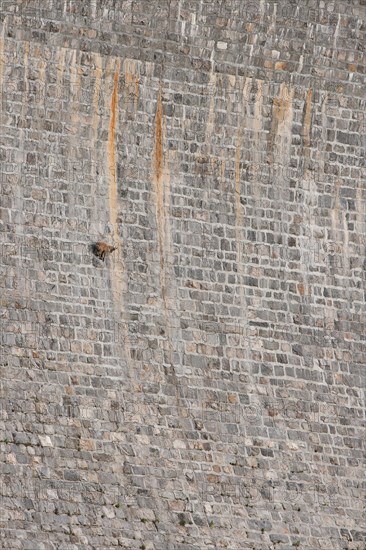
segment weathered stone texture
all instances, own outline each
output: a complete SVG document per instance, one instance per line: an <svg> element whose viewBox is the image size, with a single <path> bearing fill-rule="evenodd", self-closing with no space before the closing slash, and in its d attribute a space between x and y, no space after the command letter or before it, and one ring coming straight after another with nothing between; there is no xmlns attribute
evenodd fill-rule
<svg viewBox="0 0 366 550"><path fill-rule="evenodd" d="M365 549L364 504L365 275L366 189L363 169L365 154L365 0L201 0L82 0L2 0L0 39L1 122L0 143L1 179L0 229L1 239L1 478L0 547L5 549L64 550L111 548L169 550ZM91 244L102 239L118 249L103 263L92 254Z"/></svg>

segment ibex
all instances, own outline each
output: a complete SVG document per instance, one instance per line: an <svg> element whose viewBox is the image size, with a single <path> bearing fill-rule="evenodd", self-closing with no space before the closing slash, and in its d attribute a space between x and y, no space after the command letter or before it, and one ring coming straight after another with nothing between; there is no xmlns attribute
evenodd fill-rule
<svg viewBox="0 0 366 550"><path fill-rule="evenodd" d="M102 260L105 261L105 258L106 254L109 254L114 251L118 247L111 246L101 241L96 243L93 246L93 250L94 254Z"/></svg>

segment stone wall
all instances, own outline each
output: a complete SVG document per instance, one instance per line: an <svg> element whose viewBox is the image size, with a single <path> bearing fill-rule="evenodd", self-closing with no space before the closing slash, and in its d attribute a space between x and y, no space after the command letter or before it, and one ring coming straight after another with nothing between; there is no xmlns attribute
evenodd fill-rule
<svg viewBox="0 0 366 550"><path fill-rule="evenodd" d="M1 476L0 547L4 549L60 550L125 548L129 550L366 549L366 530L362 527L364 438L366 185L363 178L365 118L365 0L41 0L2 0L0 41L1 122L0 143L1 175L0 231L1 235ZM92 254L91 244L101 239L118 247L103 263Z"/></svg>

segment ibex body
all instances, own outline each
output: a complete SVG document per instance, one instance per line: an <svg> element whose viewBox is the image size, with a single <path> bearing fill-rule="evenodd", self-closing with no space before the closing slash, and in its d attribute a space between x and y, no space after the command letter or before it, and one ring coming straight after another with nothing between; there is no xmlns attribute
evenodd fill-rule
<svg viewBox="0 0 366 550"><path fill-rule="evenodd" d="M107 244L103 242L99 241L93 245L93 250L94 254L102 260L105 261L105 257L116 249L116 247Z"/></svg>

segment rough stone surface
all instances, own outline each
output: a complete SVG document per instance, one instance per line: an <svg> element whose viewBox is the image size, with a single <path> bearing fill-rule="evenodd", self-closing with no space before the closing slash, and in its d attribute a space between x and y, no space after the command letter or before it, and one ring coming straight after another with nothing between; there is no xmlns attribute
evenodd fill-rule
<svg viewBox="0 0 366 550"><path fill-rule="evenodd" d="M125 548L129 550L366 549L363 509L365 341L365 181L362 172L365 155L365 0L198 0L53 0L2 0L0 36L1 127L0 136L1 184L0 224L1 242L1 478L0 547L4 549L60 550ZM91 244L101 239L118 247L103 263L92 254Z"/></svg>

